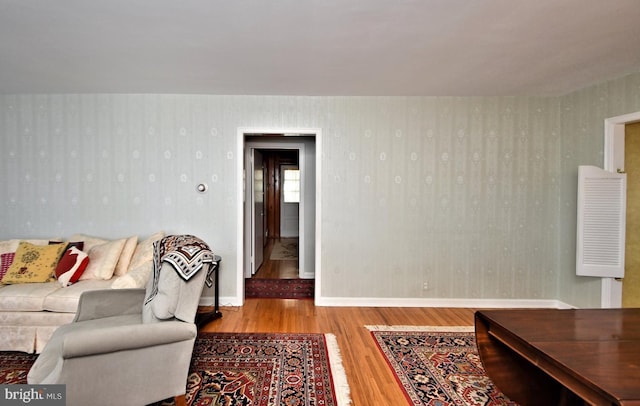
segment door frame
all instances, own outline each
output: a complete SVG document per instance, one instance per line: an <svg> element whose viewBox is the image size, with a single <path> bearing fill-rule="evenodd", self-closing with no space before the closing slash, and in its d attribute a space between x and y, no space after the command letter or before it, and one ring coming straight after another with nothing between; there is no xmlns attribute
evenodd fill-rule
<svg viewBox="0 0 640 406"><path fill-rule="evenodd" d="M615 172L619 169L624 170L625 125L640 122L640 112L636 112L604 119L604 170L611 172ZM615 278L602 278L601 287L601 308L620 308L622 305L622 281Z"/></svg>
<svg viewBox="0 0 640 406"><path fill-rule="evenodd" d="M245 169L246 136L257 135L277 135L284 134L283 143L297 143L294 137L303 136L312 136L315 140L315 242L314 248L315 252L314 270L315 274L315 304L322 298L321 284L321 194L322 132L320 128L258 127L237 127L237 166L236 170L237 182L237 227L236 250L237 255L236 284L236 299L234 305L243 306L245 298L244 291L245 253L244 247L245 243L245 202L247 194L247 175ZM278 144L271 144L271 148L280 149ZM301 246L300 261L303 254ZM304 162L299 161L299 166ZM299 245L302 246L302 240Z"/></svg>
<svg viewBox="0 0 640 406"><path fill-rule="evenodd" d="M294 150L298 151L298 165L303 168L305 164L305 144L298 142L289 142L296 140L290 139L285 139L275 142L263 142L257 141L245 142L245 160L251 156L251 151L260 150ZM304 259L306 254L305 247L306 238L305 231L305 220L304 216L299 216L298 228L299 238L299 251L298 266L300 275L305 273ZM244 258L245 276L246 278L252 265L246 263L251 256L251 253L246 251L249 247L253 248L255 244L255 240L253 224L244 224L244 246L245 251ZM253 175L250 171L246 171L246 179L247 191L245 195L246 200L253 203L253 193L250 191L253 180ZM299 205L300 211L304 212L306 206L304 196L305 187L304 180L301 180L301 200ZM245 221L249 218L254 221L250 206L245 206L244 217ZM249 166L245 161L245 167ZM300 173L304 174L303 169Z"/></svg>

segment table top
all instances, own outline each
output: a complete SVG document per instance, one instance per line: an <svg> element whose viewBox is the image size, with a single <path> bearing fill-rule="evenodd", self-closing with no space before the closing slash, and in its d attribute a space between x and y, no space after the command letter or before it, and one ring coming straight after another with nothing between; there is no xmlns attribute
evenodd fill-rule
<svg viewBox="0 0 640 406"><path fill-rule="evenodd" d="M503 339L518 348L537 364L546 365L552 370L569 374L585 384L600 388L617 400L640 399L640 309L530 309L502 310L477 311L477 316L489 322L493 331Z"/></svg>

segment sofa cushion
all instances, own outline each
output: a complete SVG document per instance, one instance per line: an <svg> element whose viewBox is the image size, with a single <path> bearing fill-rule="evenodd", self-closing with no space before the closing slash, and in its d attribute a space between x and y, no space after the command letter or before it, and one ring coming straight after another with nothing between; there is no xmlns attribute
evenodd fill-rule
<svg viewBox="0 0 640 406"><path fill-rule="evenodd" d="M145 288L150 278L152 271L152 260L147 263L143 263L135 269L132 269L122 276L114 277L111 287L113 289L132 289L139 288L137 289Z"/></svg>
<svg viewBox="0 0 640 406"><path fill-rule="evenodd" d="M56 267L55 275L62 287L68 286L78 281L88 265L90 256L76 247L72 247L67 249L58 263Z"/></svg>
<svg viewBox="0 0 640 406"><path fill-rule="evenodd" d="M55 268L59 260L66 248L66 244L61 244L41 246L22 241L19 244L13 262L2 279L2 283L35 283L48 282L55 279Z"/></svg>
<svg viewBox="0 0 640 406"><path fill-rule="evenodd" d="M130 263L132 259L134 253L137 247L138 241L138 236L133 236L126 239L126 242L123 248L114 272L114 276L120 276L124 275L128 272Z"/></svg>
<svg viewBox="0 0 640 406"><path fill-rule="evenodd" d="M111 280L87 280L85 281L80 281L70 286L63 289L59 289L49 295L44 299L43 310L54 312L59 312L76 313L80 296L83 292L92 290L109 289L112 282Z"/></svg>
<svg viewBox="0 0 640 406"><path fill-rule="evenodd" d="M112 278L118 261L126 242L126 238L118 240L110 241L92 246L88 251L89 259L89 263L84 273L81 275L80 280L96 279L107 280Z"/></svg>
<svg viewBox="0 0 640 406"><path fill-rule="evenodd" d="M159 231L142 241L138 243L130 262L129 267L129 271L137 268L143 264L151 264L153 260L153 244L154 242L162 239L165 235L164 231Z"/></svg>
<svg viewBox="0 0 640 406"><path fill-rule="evenodd" d="M0 290L0 311L40 311L44 310L44 301L47 296L57 290L61 289L60 285L56 282L50 282L46 283L40 283L18 284L3 286Z"/></svg>

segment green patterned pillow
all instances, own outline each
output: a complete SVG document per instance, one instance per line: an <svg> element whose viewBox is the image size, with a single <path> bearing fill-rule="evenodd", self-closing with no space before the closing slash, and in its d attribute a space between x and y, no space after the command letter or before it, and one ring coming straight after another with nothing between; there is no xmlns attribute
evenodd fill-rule
<svg viewBox="0 0 640 406"><path fill-rule="evenodd" d="M7 284L30 283L34 283L55 281L55 272L56 266L60 258L67 248L67 244L61 244L41 246L31 244L27 242L21 241L18 246L13 262L2 279L2 283Z"/></svg>

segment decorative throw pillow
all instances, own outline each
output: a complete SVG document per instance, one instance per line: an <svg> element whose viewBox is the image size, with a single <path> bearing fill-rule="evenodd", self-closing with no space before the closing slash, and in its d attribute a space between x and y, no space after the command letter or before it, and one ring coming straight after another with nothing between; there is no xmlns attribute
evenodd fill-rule
<svg viewBox="0 0 640 406"><path fill-rule="evenodd" d="M77 282L85 270L89 262L89 256L87 254L76 247L72 247L67 249L58 263L55 272L56 278L63 288Z"/></svg>
<svg viewBox="0 0 640 406"><path fill-rule="evenodd" d="M80 280L94 279L103 280L107 280L112 278L120 255L126 242L126 239L121 239L107 242L102 244L95 245L88 250L89 263L84 273L80 276Z"/></svg>
<svg viewBox="0 0 640 406"><path fill-rule="evenodd" d="M2 279L2 282L7 284L28 283L49 282L55 280L55 269L58 262L63 253L66 249L66 244L39 246L31 244L27 242L20 242L16 251L13 262Z"/></svg>
<svg viewBox="0 0 640 406"><path fill-rule="evenodd" d="M126 242L120 256L114 272L114 276L122 276L128 272L130 263L137 246L138 240L138 236L133 236L126 239Z"/></svg>
<svg viewBox="0 0 640 406"><path fill-rule="evenodd" d="M143 241L139 242L134 253L129 265L129 271L137 268L144 264L149 264L150 267L153 260L153 244L154 242L162 239L165 235L164 231L160 231L152 235Z"/></svg>
<svg viewBox="0 0 640 406"><path fill-rule="evenodd" d="M4 253L0 254L0 280L3 278L10 266L13 262L15 256L15 252L7 252L9 253Z"/></svg>
<svg viewBox="0 0 640 406"><path fill-rule="evenodd" d="M20 242L23 241L28 242L35 245L47 245L49 242L49 240L24 240L14 239L10 240L0 241L0 283L14 259L16 251Z"/></svg>

